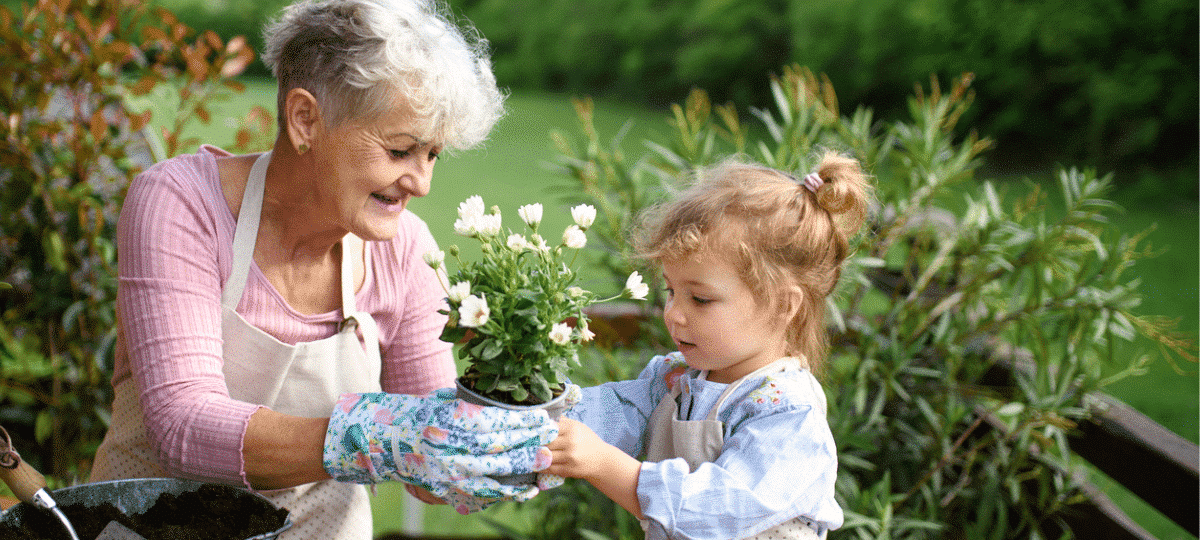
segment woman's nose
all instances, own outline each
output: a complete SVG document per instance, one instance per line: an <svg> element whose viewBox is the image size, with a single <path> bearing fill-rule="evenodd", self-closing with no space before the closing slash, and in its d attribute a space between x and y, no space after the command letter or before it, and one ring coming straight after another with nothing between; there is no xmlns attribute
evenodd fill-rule
<svg viewBox="0 0 1200 540"><path fill-rule="evenodd" d="M431 187L432 173L436 160L427 160L422 157L414 160L413 165L406 170L401 180L401 187L410 193L415 197L425 197L430 191Z"/></svg>

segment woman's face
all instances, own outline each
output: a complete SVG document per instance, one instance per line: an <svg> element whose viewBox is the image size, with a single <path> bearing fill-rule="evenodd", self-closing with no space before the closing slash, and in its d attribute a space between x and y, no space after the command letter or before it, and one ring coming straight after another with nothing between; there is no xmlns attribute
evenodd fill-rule
<svg viewBox="0 0 1200 540"><path fill-rule="evenodd" d="M429 193L433 169L442 148L440 144L422 140L416 136L406 107L398 106L375 118L351 120L323 132L324 141L315 146L318 176L312 179L311 186L322 195L319 204L330 204L338 225L366 240L387 240L396 236L399 216L412 198L424 196Z"/></svg>

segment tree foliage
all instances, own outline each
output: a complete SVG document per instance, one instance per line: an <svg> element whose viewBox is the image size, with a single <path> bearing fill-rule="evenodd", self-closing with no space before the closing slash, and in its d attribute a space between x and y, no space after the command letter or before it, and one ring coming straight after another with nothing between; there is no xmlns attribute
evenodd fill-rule
<svg viewBox="0 0 1200 540"><path fill-rule="evenodd" d="M828 74L846 102L871 104L880 117L901 119L906 113L905 96L932 73L945 80L964 72L977 73L978 105L968 112L972 124L998 139L1000 165L1024 171L1057 158L1108 166L1149 162L1152 167L1172 167L1177 160L1196 161L1197 73L1197 4L1189 1L1055 0L1044 2L997 2L989 0L774 0L751 2L716 0L460 0L452 3L494 44L496 73L502 84L564 92L599 94L664 106L695 87L706 89L716 99L767 108L774 99L759 81L762 74L794 62Z"/></svg>
<svg viewBox="0 0 1200 540"><path fill-rule="evenodd" d="M15 13L0 6L0 60L6 68L0 84L0 278L13 286L0 292L0 421L9 429L24 457L54 480L62 483L82 475L109 422L113 349L116 336L115 300L115 223L124 191L131 177L147 165L195 144L180 135L189 122L209 120L208 104L226 92L242 90L232 79L254 58L242 39L224 41L211 31L197 35L166 9L152 9L135 0L42 0ZM158 133L150 128L151 112L130 107L129 97L145 95L166 84L179 99L175 117Z"/></svg>

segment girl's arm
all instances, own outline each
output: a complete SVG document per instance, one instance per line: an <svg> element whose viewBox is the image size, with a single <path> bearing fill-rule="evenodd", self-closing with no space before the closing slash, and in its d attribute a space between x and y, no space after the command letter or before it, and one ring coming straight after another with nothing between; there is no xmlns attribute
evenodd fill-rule
<svg viewBox="0 0 1200 540"><path fill-rule="evenodd" d="M615 502L640 519L642 514L637 492L638 480L641 468L641 462L615 447L605 442L584 424L564 417L559 423L559 436L548 445L553 455L553 463L544 472L572 478L580 478L587 481Z"/></svg>

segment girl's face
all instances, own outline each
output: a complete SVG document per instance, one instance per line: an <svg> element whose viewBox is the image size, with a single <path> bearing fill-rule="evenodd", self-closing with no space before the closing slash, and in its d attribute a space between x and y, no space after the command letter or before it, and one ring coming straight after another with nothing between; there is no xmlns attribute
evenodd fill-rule
<svg viewBox="0 0 1200 540"><path fill-rule="evenodd" d="M327 143L317 166L323 181L317 183L316 190L321 192L336 214L335 219L341 227L367 240L389 240L396 234L399 215L413 198L425 196L429 193L434 166L441 146L417 139L407 117L407 108L398 106L373 119L352 120L325 132Z"/></svg>
<svg viewBox="0 0 1200 540"><path fill-rule="evenodd" d="M668 296L664 311L664 320L672 339L691 367L702 370L709 370L708 379L716 382L729 383L784 356L786 351L786 317L780 310L771 308L770 302L756 298L731 264L720 257L703 255L679 259L665 260L662 265Z"/></svg>

